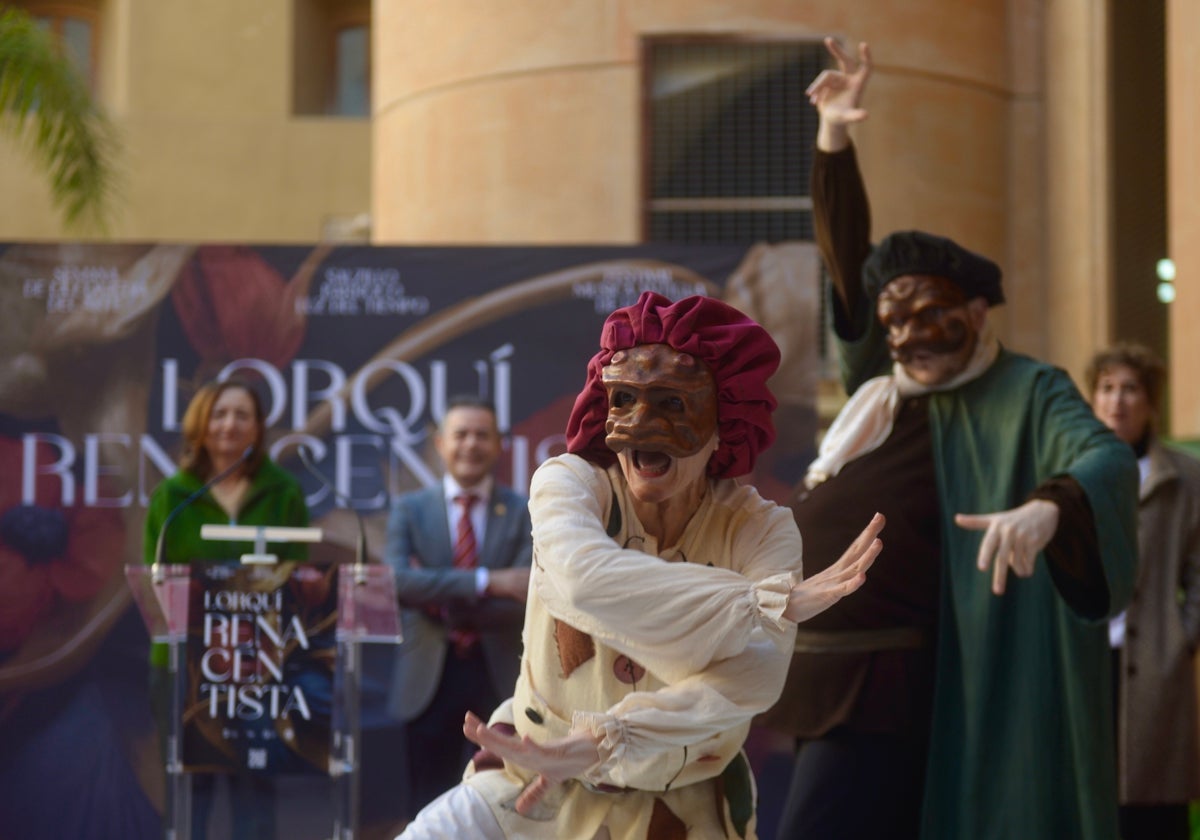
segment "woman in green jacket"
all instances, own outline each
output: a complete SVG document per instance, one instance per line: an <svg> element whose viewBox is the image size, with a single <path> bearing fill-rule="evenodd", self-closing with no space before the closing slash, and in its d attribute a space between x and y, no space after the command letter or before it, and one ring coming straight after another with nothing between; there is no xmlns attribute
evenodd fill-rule
<svg viewBox="0 0 1200 840"><path fill-rule="evenodd" d="M254 551L253 543L203 540L199 534L203 524L268 525L294 527L308 526L309 517L303 493L295 477L269 460L264 449L265 417L259 394L244 381L228 380L202 385L189 404L182 421L182 452L179 469L156 488L150 499L145 522L144 559L148 565L155 562L164 525L169 525L161 546L161 562L176 563L229 560ZM243 773L231 777L233 838L274 837L274 796L270 780ZM161 735L169 731L169 688L166 644L154 644L151 651L151 690ZM207 837L207 824L214 793L214 776L202 774L193 777L192 837ZM303 542L272 546L273 553L285 560L304 560L307 554ZM209 481L227 471L227 475L171 518L171 514Z"/></svg>
<svg viewBox="0 0 1200 840"><path fill-rule="evenodd" d="M205 524L269 525L300 527L308 525L308 513L301 487L293 476L269 460L264 449L264 412L258 395L248 384L235 380L203 385L188 406L183 419L183 450L179 470L160 484L151 496L145 523L144 559L153 564L160 531L171 512L213 477L232 467L251 449L243 464L174 517L163 545L163 562L174 563L231 559L253 550L253 544L202 540L199 528ZM304 544L285 544L276 553L283 559L305 559Z"/></svg>

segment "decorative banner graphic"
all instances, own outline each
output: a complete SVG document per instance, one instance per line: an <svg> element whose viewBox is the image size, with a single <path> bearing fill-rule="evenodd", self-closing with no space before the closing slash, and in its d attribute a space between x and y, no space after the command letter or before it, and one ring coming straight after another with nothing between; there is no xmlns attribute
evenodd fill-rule
<svg viewBox="0 0 1200 840"><path fill-rule="evenodd" d="M364 526L370 563L383 562L388 507L396 495L437 482L441 469L430 439L451 395L466 392L493 400L505 439L497 479L525 492L539 463L563 451L565 424L606 316L648 289L674 299L694 294L717 295L764 325L780 345L783 361L775 378L777 441L746 479L776 501L786 500L815 451L822 340L819 256L809 243L539 247L276 247L175 244L0 243L0 835L34 840L78 836L158 837L164 784L160 742L147 693L147 638L125 581L123 566L142 562L145 505L156 485L178 467L182 413L202 382L234 375L251 379L265 400L268 454L298 477L306 494L312 522L326 537L308 551L311 563L352 561ZM230 715L227 652L210 654L208 680L196 659L189 760L200 766L261 763L268 769L324 766L294 690L285 697L240 683ZM391 674L364 668L362 716L364 731L390 727L384 698ZM333 648L323 641L305 649L291 636L284 649L327 669ZM328 689L304 686L303 697L315 720L328 712ZM294 840L328 836L329 826L312 824L288 830ZM297 447L305 446L324 481L300 468ZM246 656L239 667L258 669L278 686L272 667ZM283 718L272 718L272 700L292 704ZM284 656L282 686L297 679ZM296 601L296 610L315 609L321 599ZM213 556L229 556L229 544L216 544Z"/></svg>
<svg viewBox="0 0 1200 840"><path fill-rule="evenodd" d="M183 763L189 772L212 772L246 770L271 775L282 773L328 773L336 647L338 568L285 563L274 566L246 566L222 563L193 565L187 641L187 678L183 722Z"/></svg>

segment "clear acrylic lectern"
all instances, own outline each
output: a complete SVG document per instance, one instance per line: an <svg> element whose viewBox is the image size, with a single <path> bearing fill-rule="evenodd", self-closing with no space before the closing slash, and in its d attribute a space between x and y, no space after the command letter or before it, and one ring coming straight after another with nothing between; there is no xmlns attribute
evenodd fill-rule
<svg viewBox="0 0 1200 840"><path fill-rule="evenodd" d="M393 570L384 564L339 564L337 570L336 662L333 692L328 773L334 784L334 821L332 836L336 840L354 840L358 833L359 819L360 725L361 643L397 644L400 638ZM188 635L189 605L199 581L189 564L129 565L125 571L130 588L153 642L167 643L170 687L170 728L166 735L165 769L167 786L164 817L165 835L170 840L189 840L191 833L191 785L183 754L183 717L187 675L185 658ZM193 565L211 567L213 563L197 563ZM225 565L238 566L236 561ZM313 564L292 564L301 567Z"/></svg>

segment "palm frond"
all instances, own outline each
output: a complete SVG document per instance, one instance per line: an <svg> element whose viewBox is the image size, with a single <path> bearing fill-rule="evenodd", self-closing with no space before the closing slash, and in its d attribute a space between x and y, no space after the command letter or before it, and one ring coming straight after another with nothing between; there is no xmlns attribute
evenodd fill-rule
<svg viewBox="0 0 1200 840"><path fill-rule="evenodd" d="M52 200L69 227L90 221L102 230L107 227L114 182L112 159L117 145L114 129L91 96L88 85L63 54L51 35L38 26L25 12L10 7L0 11L0 126L25 146L49 177Z"/></svg>

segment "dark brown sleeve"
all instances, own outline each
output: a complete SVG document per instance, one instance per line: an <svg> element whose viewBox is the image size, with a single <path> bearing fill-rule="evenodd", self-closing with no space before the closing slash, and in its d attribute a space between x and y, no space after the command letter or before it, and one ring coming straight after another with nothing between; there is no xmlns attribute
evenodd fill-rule
<svg viewBox="0 0 1200 840"><path fill-rule="evenodd" d="M872 314L863 311L869 305L862 290L861 269L870 251L870 208L853 144L842 150L831 154L815 149L811 177L815 237L836 293L833 300L834 327L839 337L853 342L862 336Z"/></svg>
<svg viewBox="0 0 1200 840"><path fill-rule="evenodd" d="M1100 618L1107 614L1109 605L1109 592L1101 558L1094 515L1083 488L1075 479L1069 476L1056 476L1042 483L1030 494L1030 498L1051 501L1059 507L1059 520L1057 530L1044 552L1050 574L1060 594L1075 611L1086 618Z"/></svg>

